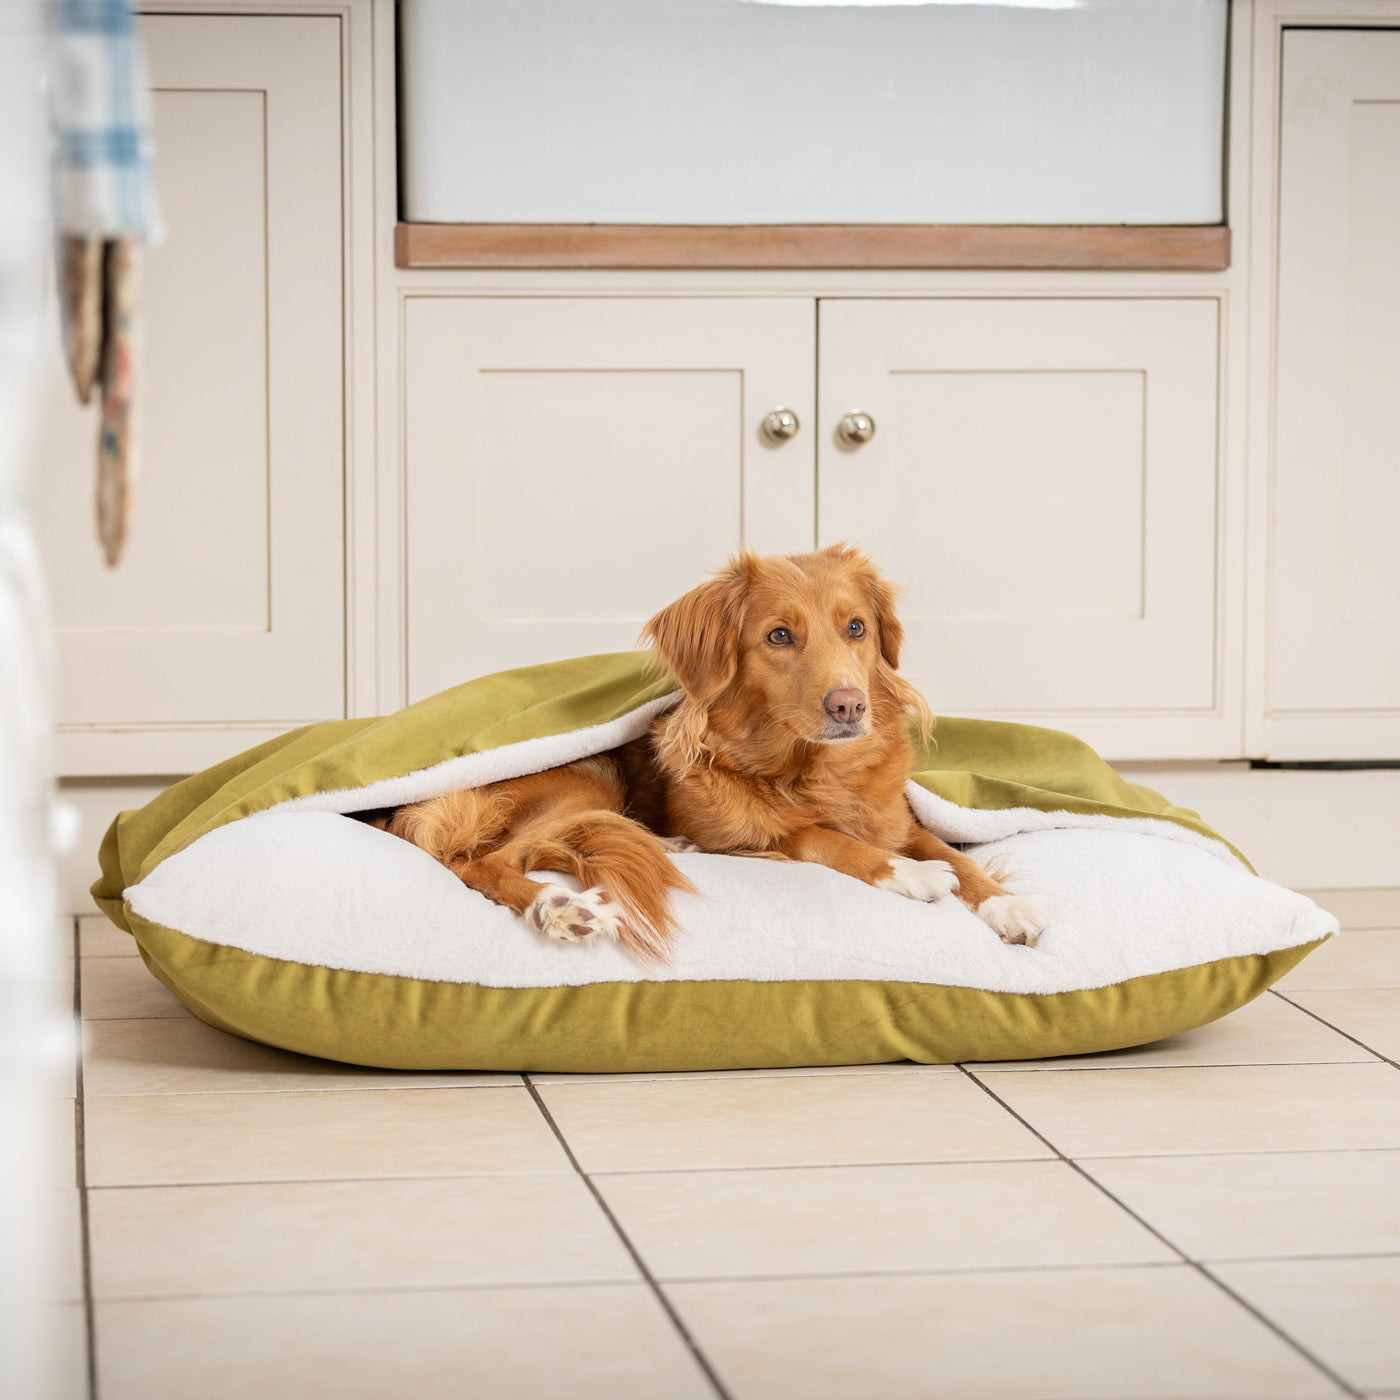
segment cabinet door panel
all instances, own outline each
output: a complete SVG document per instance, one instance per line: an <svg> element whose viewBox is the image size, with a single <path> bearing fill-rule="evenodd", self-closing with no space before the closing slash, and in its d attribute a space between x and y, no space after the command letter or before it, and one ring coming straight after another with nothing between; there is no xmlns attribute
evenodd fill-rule
<svg viewBox="0 0 1400 1400"><path fill-rule="evenodd" d="M1274 756L1296 758L1385 758L1400 755L1400 554L1394 539L1400 511L1400 400L1395 391L1400 378L1400 267L1394 253L1400 245L1400 32L1288 30L1284 36L1280 185L1277 373L1270 573L1269 750Z"/></svg>
<svg viewBox="0 0 1400 1400"><path fill-rule="evenodd" d="M1173 721L1204 718L1216 726L1216 303L1212 300L1010 300L824 301L821 308L819 538L859 542L907 590L901 612L909 638L903 668L940 709L1043 722L1074 730L1119 756L1201 751L1202 736ZM876 436L858 449L843 449L833 432L841 415L856 409L875 418Z"/></svg>
<svg viewBox="0 0 1400 1400"><path fill-rule="evenodd" d="M415 700L475 675L563 657L631 648L646 617L716 568L742 543L760 551L799 551L813 545L812 395L815 323L811 301L569 299L500 299L421 296L405 304L408 696ZM782 445L767 444L759 432L762 417L780 404L796 411L803 429Z"/></svg>
<svg viewBox="0 0 1400 1400"><path fill-rule="evenodd" d="M36 476L36 511L60 635L61 720L78 768L103 772L126 767L118 750L138 731L144 733L135 767L176 769L203 758L202 740L183 748L175 733L209 726L274 727L344 714L340 34L334 17L161 15L142 19L153 85L158 187L168 235L147 257L144 424L135 518L120 567L106 570L90 525L97 417L73 404L69 387L58 376Z"/></svg>

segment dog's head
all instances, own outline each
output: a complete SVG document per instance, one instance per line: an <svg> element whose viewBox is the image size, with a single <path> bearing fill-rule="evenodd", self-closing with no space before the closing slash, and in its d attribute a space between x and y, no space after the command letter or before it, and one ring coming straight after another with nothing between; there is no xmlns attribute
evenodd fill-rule
<svg viewBox="0 0 1400 1400"><path fill-rule="evenodd" d="M643 631L684 687L688 699L704 712L723 709L780 729L792 742L841 743L862 739L890 712L913 710L926 730L932 721L920 693L896 674L904 632L894 612L896 590L859 551L838 543L814 554L770 558L742 552L716 575L654 616Z"/></svg>

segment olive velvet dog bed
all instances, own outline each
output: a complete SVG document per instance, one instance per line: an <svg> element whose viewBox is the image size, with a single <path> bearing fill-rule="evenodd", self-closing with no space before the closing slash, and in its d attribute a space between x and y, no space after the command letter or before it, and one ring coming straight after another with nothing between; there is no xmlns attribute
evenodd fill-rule
<svg viewBox="0 0 1400 1400"><path fill-rule="evenodd" d="M556 945L460 882L421 849L347 815L553 767L637 738L676 697L640 652L564 661L475 680L382 718L334 721L301 728L177 784L139 811L121 813L105 837L94 896L106 915L135 937L149 969L206 1023L250 1039L329 1059L403 1069L604 1071L745 1068L860 1063L1023 1059L1112 1049L1150 1042L1207 1023L1251 1000L1338 928L1308 899L1266 881L1194 814L1123 780L1083 743L1056 731L963 719L940 719L935 744L918 751L908 797L921 823L984 860L1004 856L1014 890L1037 898L1049 918L1038 947L1009 946L954 897L922 905L819 866L695 853L674 856L698 892L676 896L679 932L671 962L644 966L614 944Z"/></svg>

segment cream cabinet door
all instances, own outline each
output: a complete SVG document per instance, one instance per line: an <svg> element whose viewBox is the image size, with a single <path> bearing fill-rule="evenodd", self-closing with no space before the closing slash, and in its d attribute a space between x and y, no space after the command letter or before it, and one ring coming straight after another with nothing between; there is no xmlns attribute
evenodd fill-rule
<svg viewBox="0 0 1400 1400"><path fill-rule="evenodd" d="M1400 751L1400 282L1400 31L1291 29L1284 32L1275 411L1269 575L1270 601L1266 743L1269 757L1285 759L1394 759Z"/></svg>
<svg viewBox="0 0 1400 1400"><path fill-rule="evenodd" d="M645 618L713 571L741 544L765 553L810 550L814 537L813 420L815 325L811 300L715 299L524 299L421 295L405 301L407 693L412 701L477 675L564 657L632 648ZM762 420L779 406L796 412L800 430L783 442L764 438Z"/></svg>
<svg viewBox="0 0 1400 1400"><path fill-rule="evenodd" d="M248 742L298 723L344 714L341 65L340 24L335 17L162 15L142 19L153 87L158 191L169 232L149 255L144 317L147 336L144 461L127 553L115 571L103 565L91 522L97 416L78 409L61 377L35 477L37 521L60 633L62 766L67 772L182 771L228 754L231 728Z"/></svg>
<svg viewBox="0 0 1400 1400"><path fill-rule="evenodd" d="M999 717L1069 729L1114 758L1237 753L1238 737L1221 722L1217 675L1217 303L1212 299L823 300L820 310L819 539L857 542L906 590L902 612L908 639L903 669L941 712ZM864 445L842 446L838 420L854 410L873 418L876 433Z"/></svg>

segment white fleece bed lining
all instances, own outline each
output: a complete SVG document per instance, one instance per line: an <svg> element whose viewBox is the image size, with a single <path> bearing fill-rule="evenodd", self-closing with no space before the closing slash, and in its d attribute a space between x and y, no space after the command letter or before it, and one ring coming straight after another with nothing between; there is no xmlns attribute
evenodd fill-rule
<svg viewBox="0 0 1400 1400"><path fill-rule="evenodd" d="M1336 931L1336 922L1304 898L1186 845L1136 833L1075 829L1029 833L973 849L983 859L1001 853L1014 866L1013 888L1041 899L1050 921L1038 948L1007 947L954 897L926 905L872 888L821 866L695 854L674 857L700 892L676 898L682 929L670 964L644 967L612 944L556 945L528 929L520 918L465 886L422 850L357 821L330 813L287 813L221 827L163 863L126 896L136 915L202 940L284 960L346 970L497 987L539 987L606 982L744 980L875 980L973 987L991 991L1048 993L1108 985L1133 977L1306 943Z"/></svg>
<svg viewBox="0 0 1400 1400"><path fill-rule="evenodd" d="M948 840L971 844L979 859L1002 854L1012 869L1011 888L1041 900L1050 921L1038 948L1007 947L955 898L922 905L814 865L695 854L674 858L701 893L676 900L682 930L670 964L644 967L613 945L556 945L531 932L515 915L466 887L423 851L344 815L541 770L617 746L641 734L674 697L666 697L601 726L458 758L364 788L302 797L209 832L124 893L138 916L208 942L297 963L424 980L519 988L634 981L787 980L875 980L970 987L997 992L1051 993L1111 985L1133 977L1304 944L1337 931L1337 922L1304 897L1251 875L1223 844L1167 821L1021 809L966 810L911 783L908 796L920 821Z"/></svg>

